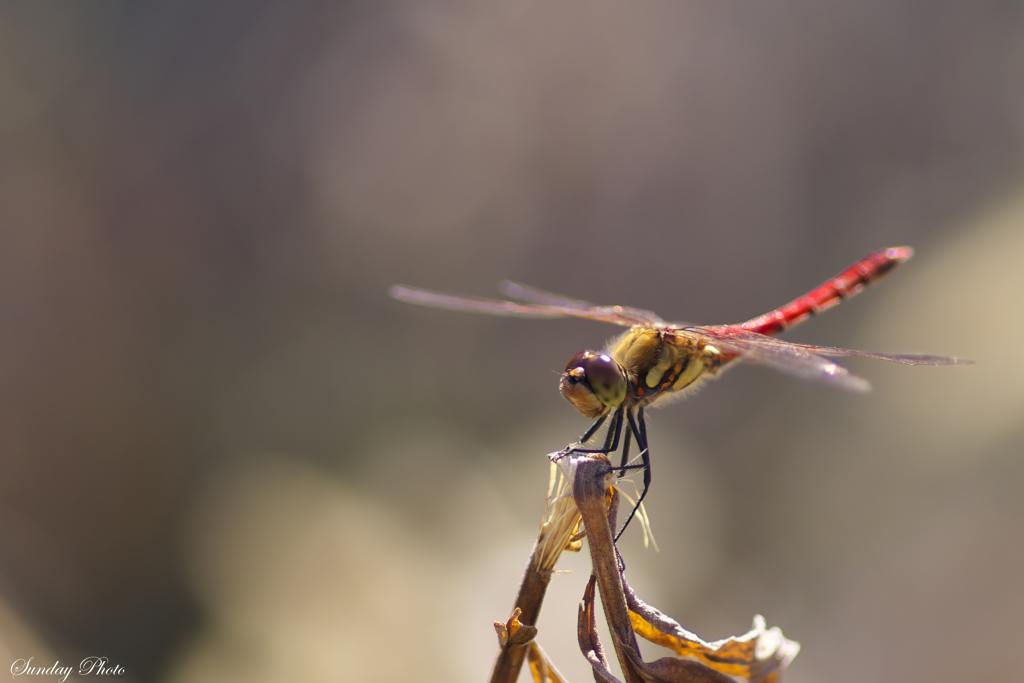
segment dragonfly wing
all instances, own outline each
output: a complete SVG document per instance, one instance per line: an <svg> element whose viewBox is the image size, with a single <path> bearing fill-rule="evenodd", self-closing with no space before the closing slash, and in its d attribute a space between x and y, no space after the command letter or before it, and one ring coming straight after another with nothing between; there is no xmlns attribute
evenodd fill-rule
<svg viewBox="0 0 1024 683"><path fill-rule="evenodd" d="M826 347L798 344L791 345L805 348L809 351L818 355L827 356L863 357L908 365L973 365L974 361L953 357L916 354L886 354L833 347Z"/></svg>
<svg viewBox="0 0 1024 683"><path fill-rule="evenodd" d="M595 310L606 311L613 310L618 314L635 320L634 324L646 324L657 327L665 325L665 321L652 311L621 306L609 307L597 307L590 303L549 292L511 281L503 281L499 286L500 291L507 296L523 301L539 304L584 310Z"/></svg>
<svg viewBox="0 0 1024 683"><path fill-rule="evenodd" d="M594 304L582 300L574 299L535 288L519 283L506 280L499 283L499 291L508 297L522 301L539 304L584 309L597 308Z"/></svg>
<svg viewBox="0 0 1024 683"><path fill-rule="evenodd" d="M431 307L509 317L536 318L576 317L601 321L627 327L639 324L648 324L645 320L629 315L628 309L618 307L596 308L579 308L567 306L510 302L479 297L449 295L400 285L389 288L389 294L394 298L407 303Z"/></svg>
<svg viewBox="0 0 1024 683"><path fill-rule="evenodd" d="M970 365L972 361L940 356L909 354L902 355L886 354L789 342L730 326L696 328L710 343L745 360L763 363L785 372L807 379L822 381L844 389L863 391L869 389L867 381L850 373L826 358L828 356L863 357L909 365Z"/></svg>
<svg viewBox="0 0 1024 683"><path fill-rule="evenodd" d="M431 307L501 316L535 318L550 318L563 317L562 313L550 306L541 306L488 299L480 297L456 296L443 294L400 285L395 285L389 289L389 294L394 298L407 303Z"/></svg>
<svg viewBox="0 0 1024 683"><path fill-rule="evenodd" d="M972 365L973 361L952 357L915 354L890 354L804 344L784 341L776 338L744 330L731 326L699 328L715 335L717 339L729 339L738 341L742 344L762 348L788 349L796 351L802 350L820 356L862 357L910 365Z"/></svg>
<svg viewBox="0 0 1024 683"><path fill-rule="evenodd" d="M733 334L729 328L689 328L701 333L705 341L722 351L737 356L737 360L765 365L800 379L819 382L842 390L863 393L871 390L870 383L865 379L851 373L845 368L812 351L813 347L785 342L763 335L742 331Z"/></svg>

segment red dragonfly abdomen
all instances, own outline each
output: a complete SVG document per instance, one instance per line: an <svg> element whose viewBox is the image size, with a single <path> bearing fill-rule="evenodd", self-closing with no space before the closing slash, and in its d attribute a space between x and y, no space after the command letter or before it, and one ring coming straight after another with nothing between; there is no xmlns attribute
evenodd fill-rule
<svg viewBox="0 0 1024 683"><path fill-rule="evenodd" d="M812 315L827 309L860 292L867 285L879 279L897 265L912 257L914 251L909 247L896 247L884 249L869 255L808 293L773 311L746 322L739 326L745 330L766 335L772 335L804 320Z"/></svg>

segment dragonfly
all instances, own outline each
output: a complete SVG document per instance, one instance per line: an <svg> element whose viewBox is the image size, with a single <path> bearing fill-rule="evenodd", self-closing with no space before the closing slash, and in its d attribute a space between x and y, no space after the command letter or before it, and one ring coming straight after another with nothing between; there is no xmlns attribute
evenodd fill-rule
<svg viewBox="0 0 1024 683"><path fill-rule="evenodd" d="M911 354L886 354L789 342L772 336L855 295L913 256L913 248L902 246L875 251L817 287L781 307L740 324L704 326L669 323L651 311L621 306L600 306L508 281L501 283L500 291L514 301L444 294L400 285L391 287L390 296L407 303L452 310L524 318L582 318L606 322L628 328L602 351L586 350L574 355L559 378L560 393L584 416L596 420L583 436L559 453L615 453L622 441L622 459L617 471L643 469L643 490L616 538L620 536L640 506L651 484L651 468L644 410L694 392L704 381L719 375L723 369L739 362L762 364L791 375L852 392L869 392L870 383L833 362L830 357L856 356L910 365L968 365L972 362L954 357ZM583 448L607 421L608 428L602 448ZM629 465L630 438L636 441L641 461L639 465Z"/></svg>

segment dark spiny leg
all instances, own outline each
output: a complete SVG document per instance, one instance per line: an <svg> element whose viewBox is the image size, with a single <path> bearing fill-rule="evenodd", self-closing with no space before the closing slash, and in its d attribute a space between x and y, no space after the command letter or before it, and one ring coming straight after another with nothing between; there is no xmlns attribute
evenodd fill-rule
<svg viewBox="0 0 1024 683"><path fill-rule="evenodd" d="M613 452L617 448L619 439L621 434L622 421L622 411L617 410L609 427L606 437L604 447L601 452L607 454Z"/></svg>
<svg viewBox="0 0 1024 683"><path fill-rule="evenodd" d="M625 471L629 458L629 453L631 442L632 430L628 428L625 432L621 462L620 469Z"/></svg>
<svg viewBox="0 0 1024 683"><path fill-rule="evenodd" d="M596 452L588 449L577 448L577 446L581 446L590 440L606 421L610 412L597 419L585 433L576 443L568 445L558 453L556 459L563 457L571 453L581 452L585 453Z"/></svg>
<svg viewBox="0 0 1024 683"><path fill-rule="evenodd" d="M613 420L609 427L604 447L599 449L588 449L569 447L563 451L563 454L573 453L584 454L607 454L616 451L618 447L622 430L624 407L620 406L614 414ZM593 427L588 432L592 437L592 432L596 431ZM603 417L598 421L597 426L606 418Z"/></svg>
<svg viewBox="0 0 1024 683"><path fill-rule="evenodd" d="M644 487L637 503L638 507L648 492L652 477L649 455L649 446L646 428L646 422L642 406L638 411L638 419L640 430L643 440L642 450L644 454L643 458L644 470Z"/></svg>
<svg viewBox="0 0 1024 683"><path fill-rule="evenodd" d="M646 495L649 489L652 479L651 465L649 455L649 445L646 427L646 422L643 407L640 407L637 412L637 420L639 427L643 445L639 444L640 439L638 437L638 445L642 450L642 461L644 472L644 485L641 493L637 501L636 508L638 509Z"/></svg>
<svg viewBox="0 0 1024 683"><path fill-rule="evenodd" d="M615 542L620 537L639 508L649 488L651 481L651 471L645 421L642 406L637 411L636 420L631 411L626 414L629 421L630 430L636 438L642 461L642 467L644 471L644 484L641 494L626 520L615 537Z"/></svg>
<svg viewBox="0 0 1024 683"><path fill-rule="evenodd" d="M624 472L628 470L629 455L632 433L632 427L625 431L622 454L620 467L614 469ZM624 561L616 546L615 548L616 556L618 560L619 572L621 573L625 571L625 566Z"/></svg>
<svg viewBox="0 0 1024 683"><path fill-rule="evenodd" d="M578 443L582 444L590 440L593 436L600 428L607 418L609 414L605 414L595 421L595 422L580 439Z"/></svg>

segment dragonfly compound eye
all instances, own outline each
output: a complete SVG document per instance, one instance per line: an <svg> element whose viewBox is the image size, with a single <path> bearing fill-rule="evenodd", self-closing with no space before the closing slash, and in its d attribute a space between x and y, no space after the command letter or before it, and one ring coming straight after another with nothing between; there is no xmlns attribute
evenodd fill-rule
<svg viewBox="0 0 1024 683"><path fill-rule="evenodd" d="M596 417L602 415L609 408L618 407L626 397L626 381L623 372L618 363L606 354L590 351L584 351L573 357L568 364L560 382L560 390L564 397L578 409L585 417Z"/></svg>

